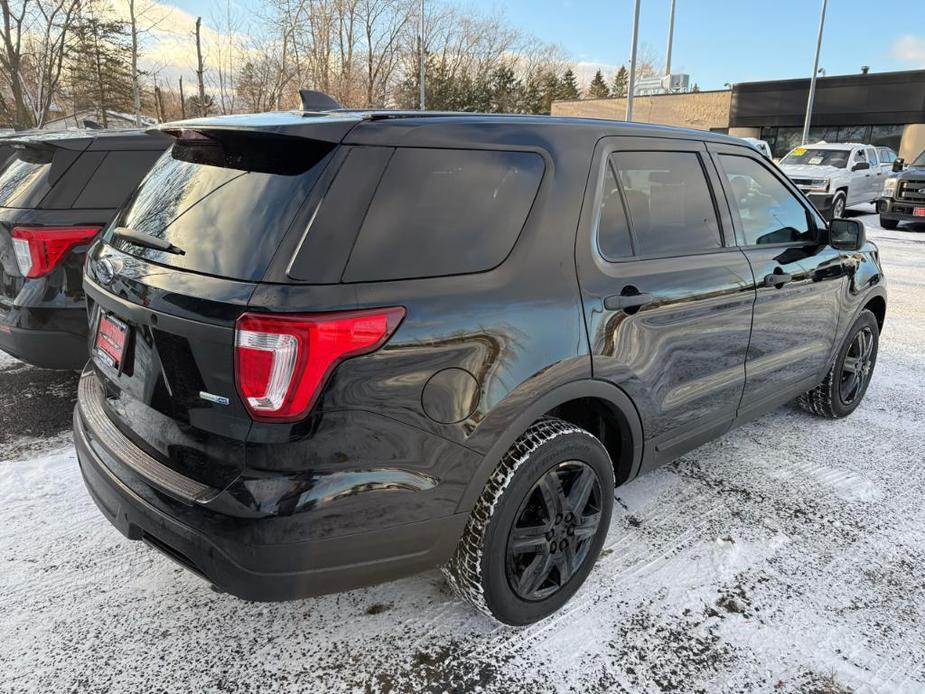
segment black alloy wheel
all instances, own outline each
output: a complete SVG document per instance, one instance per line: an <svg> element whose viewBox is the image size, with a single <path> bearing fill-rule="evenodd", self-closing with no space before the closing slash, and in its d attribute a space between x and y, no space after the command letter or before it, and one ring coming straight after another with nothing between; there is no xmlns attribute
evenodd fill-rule
<svg viewBox="0 0 925 694"><path fill-rule="evenodd" d="M864 327L854 337L842 362L842 371L839 386L839 393L842 403L847 406L852 404L865 390L872 373L875 341L870 327Z"/></svg>
<svg viewBox="0 0 925 694"><path fill-rule="evenodd" d="M512 591L522 599L532 601L544 600L566 585L582 566L590 550L602 519L602 495L601 482L596 472L584 462L574 460L561 463L548 470L533 486L522 503L508 537L506 561L506 574Z"/></svg>

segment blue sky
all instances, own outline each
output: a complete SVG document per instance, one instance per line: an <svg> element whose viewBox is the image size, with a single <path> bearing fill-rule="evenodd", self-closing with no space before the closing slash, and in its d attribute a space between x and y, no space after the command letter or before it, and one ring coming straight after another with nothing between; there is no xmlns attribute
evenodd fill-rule
<svg viewBox="0 0 925 694"><path fill-rule="evenodd" d="M687 72L702 89L722 88L724 83L808 76L811 69L821 0L677 0L673 70ZM829 0L821 63L829 75L859 72L861 65L870 65L873 72L925 67L925 0L910 0L896 5L860 0ZM576 62L618 65L629 60L633 0L459 0L458 4L485 12L498 11L513 25L545 41L559 43ZM670 0L642 0L640 40L660 62L664 56ZM165 0L193 14L211 15L213 3L207 0ZM235 0L236 4L251 8L259 7L261 0ZM902 21L895 21L890 9L902 6Z"/></svg>

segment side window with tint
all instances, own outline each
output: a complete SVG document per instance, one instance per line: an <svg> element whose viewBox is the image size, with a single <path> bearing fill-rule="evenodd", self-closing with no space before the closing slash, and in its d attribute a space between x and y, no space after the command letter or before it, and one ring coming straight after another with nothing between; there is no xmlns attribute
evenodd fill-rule
<svg viewBox="0 0 925 694"><path fill-rule="evenodd" d="M796 197L767 169L756 161L746 157L731 155L719 155L729 186L732 206L741 223L745 245L756 245L808 241L813 239L814 234L807 211Z"/></svg>
<svg viewBox="0 0 925 694"><path fill-rule="evenodd" d="M717 218L710 189L698 154L692 152L634 151L613 153L611 157L626 202L636 255L643 256L681 254L689 252L714 249L722 246Z"/></svg>
<svg viewBox="0 0 925 694"><path fill-rule="evenodd" d="M537 193L544 171L544 159L536 153L477 150L398 148L389 162L365 216L344 275L344 281L375 281L470 273L488 270L501 263L511 250L524 225Z"/></svg>
<svg viewBox="0 0 925 694"><path fill-rule="evenodd" d="M597 242L600 253L607 259L615 259L633 256L633 251L626 213L623 203L616 174L611 159L607 159L602 182L601 199L597 235Z"/></svg>

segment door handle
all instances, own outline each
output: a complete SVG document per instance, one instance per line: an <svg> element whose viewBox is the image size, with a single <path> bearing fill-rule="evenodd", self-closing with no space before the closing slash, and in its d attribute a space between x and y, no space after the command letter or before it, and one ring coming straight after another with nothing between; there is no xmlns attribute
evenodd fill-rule
<svg viewBox="0 0 925 694"><path fill-rule="evenodd" d="M644 293L639 293L635 294L628 294L612 295L604 298L604 307L608 310L615 310L638 309L654 301L654 297L650 294Z"/></svg>
<svg viewBox="0 0 925 694"><path fill-rule="evenodd" d="M775 273L767 274L764 279L764 284L769 287L772 286L779 288L785 284L790 282L794 279L790 273L781 272L779 273Z"/></svg>

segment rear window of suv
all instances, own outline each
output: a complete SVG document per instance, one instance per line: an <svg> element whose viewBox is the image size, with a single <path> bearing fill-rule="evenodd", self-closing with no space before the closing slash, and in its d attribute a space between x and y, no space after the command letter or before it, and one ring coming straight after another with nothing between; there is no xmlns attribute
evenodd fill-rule
<svg viewBox="0 0 925 694"><path fill-rule="evenodd" d="M19 208L35 208L50 189L49 178L53 156L53 151L30 147L16 150L0 172L0 207Z"/></svg>
<svg viewBox="0 0 925 694"><path fill-rule="evenodd" d="M538 191L544 170L544 159L537 153L507 151L398 148L391 157L366 213L343 277L344 281L374 281L462 274L484 271L499 265L510 252L524 225Z"/></svg>
<svg viewBox="0 0 925 694"><path fill-rule="evenodd" d="M183 136L158 160L109 228L123 227L168 241L185 252L178 254L142 247L108 236L107 240L124 252L161 264L210 275L248 281L260 280L294 217L320 175L335 145L303 138L225 131L212 131Z"/></svg>

